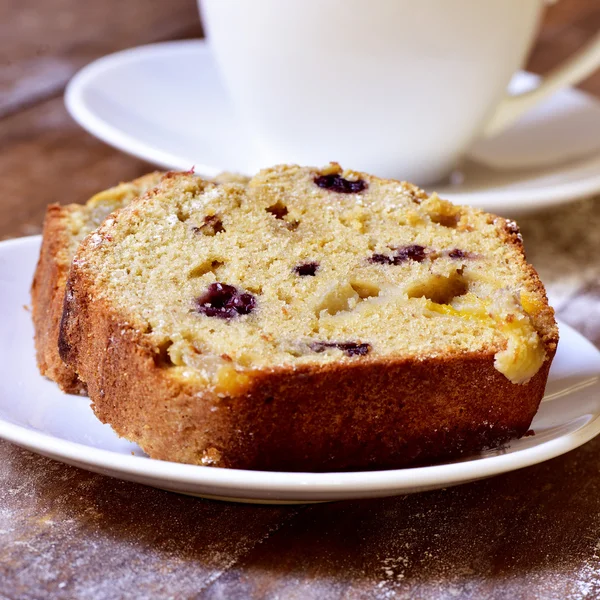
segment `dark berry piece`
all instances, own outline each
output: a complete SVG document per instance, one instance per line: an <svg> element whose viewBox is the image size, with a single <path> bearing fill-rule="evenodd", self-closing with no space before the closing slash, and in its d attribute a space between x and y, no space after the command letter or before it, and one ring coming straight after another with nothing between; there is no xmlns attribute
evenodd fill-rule
<svg viewBox="0 0 600 600"><path fill-rule="evenodd" d="M317 271L319 267L319 262L308 262L306 263L300 264L294 267L294 272L300 276L315 276Z"/></svg>
<svg viewBox="0 0 600 600"><path fill-rule="evenodd" d="M348 342L337 345L342 350L349 356L363 356L369 353L371 349L371 345L367 343L356 343Z"/></svg>
<svg viewBox="0 0 600 600"><path fill-rule="evenodd" d="M236 311L240 314L248 314L254 309L255 305L255 299L253 295L249 293L244 293L236 296L232 299L232 304Z"/></svg>
<svg viewBox="0 0 600 600"><path fill-rule="evenodd" d="M321 188L336 192L345 194L358 193L367 188L367 184L364 180L350 181L337 174L331 174L327 175L315 176L314 183Z"/></svg>
<svg viewBox="0 0 600 600"><path fill-rule="evenodd" d="M369 262L380 264L393 264L393 258L390 256L382 254L377 253L375 254L374 254L370 257Z"/></svg>
<svg viewBox="0 0 600 600"><path fill-rule="evenodd" d="M460 249L456 248L448 252L448 256L451 258L463 258L467 257L467 253L464 251Z"/></svg>
<svg viewBox="0 0 600 600"><path fill-rule="evenodd" d="M427 256L425 248L419 245L412 245L401 247L396 249L393 255L390 256L382 254L373 254L369 260L373 263L393 265L398 265L407 261L408 260L412 260L418 262L422 262Z"/></svg>
<svg viewBox="0 0 600 600"><path fill-rule="evenodd" d="M371 349L371 345L367 343L345 342L338 343L336 342L314 342L309 346L312 350L318 353L322 352L329 348L334 348L342 350L347 356L363 356L369 353Z"/></svg>
<svg viewBox="0 0 600 600"><path fill-rule="evenodd" d="M256 301L254 296L249 293L241 293L234 286L218 282L210 285L204 294L195 299L195 308L198 312L207 316L225 319L230 319L242 314L249 314L256 307Z"/></svg>
<svg viewBox="0 0 600 600"><path fill-rule="evenodd" d="M455 259L462 259L460 258L470 259L477 258L477 255L471 252L463 250L456 248L448 252L448 257Z"/></svg>
<svg viewBox="0 0 600 600"><path fill-rule="evenodd" d="M403 247L397 249L394 255L394 264L398 264L407 260L412 260L418 262L422 262L426 257L425 247L418 245L411 245Z"/></svg>

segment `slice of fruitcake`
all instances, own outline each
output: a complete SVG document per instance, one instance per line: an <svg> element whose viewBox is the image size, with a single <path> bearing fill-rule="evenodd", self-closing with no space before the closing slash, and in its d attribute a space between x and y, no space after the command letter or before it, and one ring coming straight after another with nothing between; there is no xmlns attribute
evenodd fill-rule
<svg viewBox="0 0 600 600"><path fill-rule="evenodd" d="M85 385L78 377L74 370L63 362L59 356L57 343L60 321L62 316L65 284L67 279L72 259L81 241L91 232L98 227L111 212L127 204L133 199L158 184L164 173L157 172L146 175L131 182L124 183L95 195L85 204L49 205L45 217L41 250L31 289L32 307L37 363L41 374L57 382L63 391L70 393L85 393Z"/></svg>
<svg viewBox="0 0 600 600"><path fill-rule="evenodd" d="M87 388L72 368L64 363L58 353L58 335L63 309L65 285L73 257L81 241L98 227L113 211L121 208L157 185L166 173L153 172L131 182L123 183L95 195L85 204L49 205L46 212L41 250L31 290L37 363L41 374L55 381L64 392L85 394ZM231 182L244 183L248 181L247 177L233 173L224 172L213 179L218 183Z"/></svg>
<svg viewBox="0 0 600 600"><path fill-rule="evenodd" d="M558 338L554 316L536 272L526 261L516 223L473 209L452 204L406 183L381 179L331 164L324 169L281 166L259 172L247 185L219 185L184 174L171 174L159 187L114 215L82 243L75 257L68 284L60 340L61 357L86 380L96 415L123 436L138 443L151 457L203 465L280 470L322 470L396 467L445 459L503 443L526 432L540 402Z"/></svg>

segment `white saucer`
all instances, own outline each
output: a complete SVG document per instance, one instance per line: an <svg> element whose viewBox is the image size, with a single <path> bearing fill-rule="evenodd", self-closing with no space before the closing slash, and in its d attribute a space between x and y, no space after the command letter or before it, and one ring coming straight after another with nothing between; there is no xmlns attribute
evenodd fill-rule
<svg viewBox="0 0 600 600"><path fill-rule="evenodd" d="M257 154L233 110L207 46L203 41L178 41L145 46L109 55L88 65L71 80L66 93L66 105L72 116L89 132L117 148L165 168L187 170L194 166L197 174L212 176L224 170L252 173L263 165L256 161ZM510 130L495 138L477 143L451 185L437 185L436 190L455 202L469 204L510 216L600 192L600 101L575 89L567 89L554 95L550 100L532 111ZM521 72L512 82L513 92L534 87L538 77Z"/></svg>
<svg viewBox="0 0 600 600"><path fill-rule="evenodd" d="M280 473L234 470L171 463L147 458L137 446L117 437L110 428L96 420L85 397L64 395L53 383L39 376L35 363L30 313L25 308L29 303L29 289L39 250L40 237L36 236L0 243L0 437L46 456L92 471L182 493L248 502L298 503L389 496L447 487L492 476L545 461L579 446L600 432L600 351L568 326L561 324L561 343L552 368L545 399L532 425L535 435L515 441L506 448L482 453L457 462L427 467L371 472L321 473Z"/></svg>

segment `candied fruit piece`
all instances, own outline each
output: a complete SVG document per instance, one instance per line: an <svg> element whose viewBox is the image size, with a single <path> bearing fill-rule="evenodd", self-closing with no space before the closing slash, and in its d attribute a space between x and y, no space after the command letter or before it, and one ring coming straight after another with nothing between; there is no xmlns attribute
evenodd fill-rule
<svg viewBox="0 0 600 600"><path fill-rule="evenodd" d="M225 319L230 319L239 315L248 314L253 311L256 305L256 298L251 294L246 292L242 293L234 286L218 282L210 285L204 294L195 299L195 307L196 311L207 316Z"/></svg>
<svg viewBox="0 0 600 600"><path fill-rule="evenodd" d="M423 202L421 206L429 216L432 222L448 228L456 228L460 222L462 214L461 209L448 201L440 198L435 192L430 197Z"/></svg>
<svg viewBox="0 0 600 600"><path fill-rule="evenodd" d="M354 181L347 180L338 174L329 174L315 177L314 182L318 187L332 191L345 194L357 193L361 192L367 188L367 183L361 179Z"/></svg>

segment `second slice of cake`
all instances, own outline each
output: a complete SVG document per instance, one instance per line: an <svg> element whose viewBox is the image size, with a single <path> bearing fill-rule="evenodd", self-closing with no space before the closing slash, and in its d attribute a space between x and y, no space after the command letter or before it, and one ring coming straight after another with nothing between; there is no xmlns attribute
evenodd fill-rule
<svg viewBox="0 0 600 600"><path fill-rule="evenodd" d="M120 184L95 195L84 204L74 204L64 205L52 204L47 207L44 223L41 249L31 289L32 311L37 362L40 373L56 382L62 390L68 393L85 394L85 383L81 381L73 369L65 364L59 356L57 347L59 328L62 315L65 287L72 259L81 241L99 226L110 213L126 205L133 199L158 184L163 174L154 172L130 182Z"/></svg>
<svg viewBox="0 0 600 600"><path fill-rule="evenodd" d="M516 224L474 209L454 206L413 186L342 169L336 163L321 169L282 166L260 172L248 185L217 185L183 173L164 178L159 187L123 209L84 241L74 259L67 290L60 342L61 356L86 380L96 414L119 434L138 443L151 457L190 463L243 468L306 470L395 467L452 457L503 443L526 432L541 400L558 337L555 321L538 276L525 259Z"/></svg>

